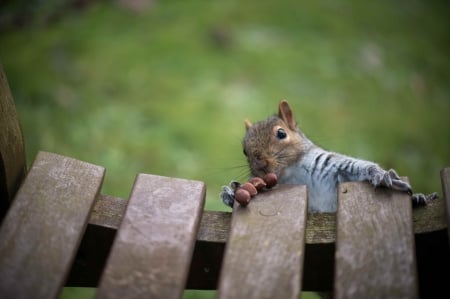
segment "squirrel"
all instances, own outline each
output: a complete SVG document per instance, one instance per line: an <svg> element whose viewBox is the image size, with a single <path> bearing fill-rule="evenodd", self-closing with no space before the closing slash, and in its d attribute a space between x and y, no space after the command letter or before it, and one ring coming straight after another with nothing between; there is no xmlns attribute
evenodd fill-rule
<svg viewBox="0 0 450 299"><path fill-rule="evenodd" d="M243 152L247 159L252 177L261 177L270 172L277 174L279 184L297 184L308 185L308 212L335 212L337 208L337 187L339 183L351 181L368 181L375 187L381 186L410 194L413 206L424 206L431 200L438 198L437 193L426 195L420 193L412 194L412 189L409 183L402 180L394 169L385 170L375 163L324 150L307 138L297 125L291 108L286 100L279 102L278 115L271 116L262 121L252 124L249 120L245 120L246 132L243 141ZM224 203L232 206L233 202L229 201L230 196L221 196ZM226 191L230 194L230 187Z"/></svg>

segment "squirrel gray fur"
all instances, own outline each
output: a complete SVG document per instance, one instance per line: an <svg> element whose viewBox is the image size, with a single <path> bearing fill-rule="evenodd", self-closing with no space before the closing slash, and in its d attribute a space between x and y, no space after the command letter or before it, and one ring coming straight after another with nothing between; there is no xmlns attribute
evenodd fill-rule
<svg viewBox="0 0 450 299"><path fill-rule="evenodd" d="M267 173L272 172L277 174L279 184L302 184L308 186L308 212L335 212L337 208L337 187L339 183L351 181L369 181L375 188L380 186L410 193L413 205L426 205L427 201L437 198L437 194L433 193L429 195L419 194L412 194L412 189L410 185L399 177L394 169L385 170L375 163L324 150L309 140L296 124L292 111L287 101L283 100L279 103L278 115L272 116L262 121L253 124L245 120L246 133L243 142L243 151L247 158L252 176L262 176ZM233 202L232 197L233 189L225 186L221 196L225 204L232 206Z"/></svg>

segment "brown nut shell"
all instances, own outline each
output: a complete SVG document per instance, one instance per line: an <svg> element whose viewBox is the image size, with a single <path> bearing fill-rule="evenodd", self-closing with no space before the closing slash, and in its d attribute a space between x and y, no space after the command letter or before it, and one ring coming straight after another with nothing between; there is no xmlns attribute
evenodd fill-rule
<svg viewBox="0 0 450 299"><path fill-rule="evenodd" d="M241 188L248 191L251 196L252 197L256 195L258 193L256 187L252 184L249 182L247 182L240 186L240 188Z"/></svg>
<svg viewBox="0 0 450 299"><path fill-rule="evenodd" d="M247 206L250 201L251 196L249 192L247 190L240 188L235 192L235 200L239 202L239 204L243 206Z"/></svg>
<svg viewBox="0 0 450 299"><path fill-rule="evenodd" d="M257 191L261 191L265 186L266 188L266 184L262 178L258 177L254 177L250 179L249 182L250 183L255 187Z"/></svg>
<svg viewBox="0 0 450 299"><path fill-rule="evenodd" d="M267 184L267 188L270 188L276 185L277 183L277 177L275 173L267 173L263 178L264 182Z"/></svg>

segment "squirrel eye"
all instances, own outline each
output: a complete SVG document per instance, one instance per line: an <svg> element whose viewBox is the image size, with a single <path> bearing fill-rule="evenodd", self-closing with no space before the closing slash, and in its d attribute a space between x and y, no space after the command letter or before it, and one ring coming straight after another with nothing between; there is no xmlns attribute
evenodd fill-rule
<svg viewBox="0 0 450 299"><path fill-rule="evenodd" d="M276 135L278 139L285 139L287 136L287 134L284 129L280 128L277 131Z"/></svg>

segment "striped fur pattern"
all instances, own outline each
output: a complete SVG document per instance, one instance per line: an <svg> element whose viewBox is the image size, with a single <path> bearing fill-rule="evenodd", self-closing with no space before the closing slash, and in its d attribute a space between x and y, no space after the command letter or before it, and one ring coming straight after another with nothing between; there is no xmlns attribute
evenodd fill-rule
<svg viewBox="0 0 450 299"><path fill-rule="evenodd" d="M313 212L335 212L337 207L337 187L339 183L351 181L368 181L375 187L381 186L405 192L412 194L411 186L400 178L394 170L385 170L375 163L324 150L311 142L298 127L294 119L292 111L287 101L281 101L278 114L260 122L253 124L245 120L246 134L243 141L243 149L248 161L252 176L262 177L265 173L272 172L277 174L279 183L292 184L303 184L308 186L308 211ZM437 193L428 195L418 194L412 195L412 202L416 205L424 205L427 201L437 198ZM228 199L232 197L229 193Z"/></svg>
<svg viewBox="0 0 450 299"><path fill-rule="evenodd" d="M368 161L357 159L331 152L326 151L318 147L313 147L295 163L282 170L279 182L289 184L304 184L308 186L309 198L309 212L332 212L336 211L337 205L337 189L338 183L353 181L370 181L375 187L382 186L407 192L411 192L411 188L408 183L401 180L394 170L385 171L376 164Z"/></svg>

